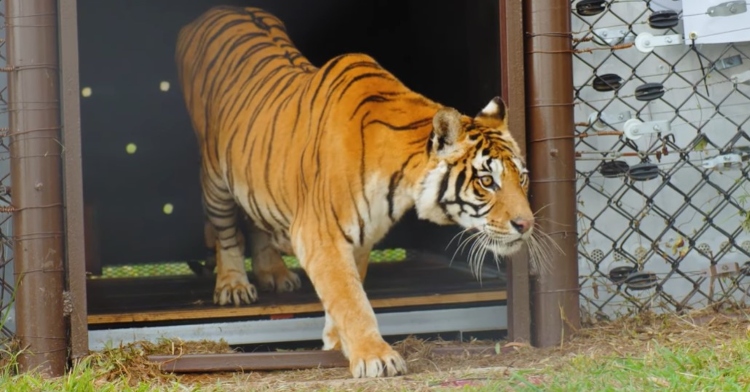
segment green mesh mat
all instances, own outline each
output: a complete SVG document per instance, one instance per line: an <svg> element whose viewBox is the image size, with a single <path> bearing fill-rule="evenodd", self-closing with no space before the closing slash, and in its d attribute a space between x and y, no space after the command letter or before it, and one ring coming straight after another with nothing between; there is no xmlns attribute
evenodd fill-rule
<svg viewBox="0 0 750 392"><path fill-rule="evenodd" d="M94 276L91 278L122 278L143 277L166 276L193 275L194 273L190 268L186 262L163 262L165 263L142 264L107 266L103 267L103 271L101 276ZM370 262L374 263L403 261L406 257L406 249L383 249L381 250L373 250L370 255ZM299 268L299 262L295 257L287 256L282 257L289 268ZM252 271L251 259L245 259L245 267L247 271Z"/></svg>

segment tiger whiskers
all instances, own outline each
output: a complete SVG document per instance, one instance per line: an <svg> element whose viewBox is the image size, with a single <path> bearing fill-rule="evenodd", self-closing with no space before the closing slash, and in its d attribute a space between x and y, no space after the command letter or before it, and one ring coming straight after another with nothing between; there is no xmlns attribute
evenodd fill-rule
<svg viewBox="0 0 750 392"><path fill-rule="evenodd" d="M456 254L463 251L468 243L483 234L481 231L470 234L467 238L459 240L459 243L450 261L449 265L452 265L452 263L455 258ZM457 236L460 235L472 229L466 229L457 234Z"/></svg>
<svg viewBox="0 0 750 392"><path fill-rule="evenodd" d="M527 242L529 251L529 263L531 267L531 272L535 274L545 273L551 273L551 261L555 250L561 254L565 253L549 234L542 230L540 223L545 222L561 225L560 223L547 218L539 218L538 214L546 208L552 205L552 202L540 207L534 214L535 220L533 233Z"/></svg>
<svg viewBox="0 0 750 392"><path fill-rule="evenodd" d="M463 235L464 234L469 231L473 229L471 228L465 228L453 236L446 246L445 250L446 249L447 251L448 248L454 240L458 237L459 239L459 243L461 242Z"/></svg>
<svg viewBox="0 0 750 392"><path fill-rule="evenodd" d="M564 250L547 234L538 227L535 228L532 234L526 242L529 252L529 265L533 274L547 274L552 272L552 259L557 251L564 255ZM472 273L482 284L482 271L483 265L486 259L487 252L492 249L496 249L506 245L502 239L489 235L484 232L479 232L471 235L463 241L461 248L465 247L469 241L473 240L468 253L467 261L470 267ZM491 252L496 265L499 271L501 258L497 253Z"/></svg>
<svg viewBox="0 0 750 392"><path fill-rule="evenodd" d="M537 223L546 222L564 227L570 227L571 225L562 223L547 217L539 217L540 212L553 205L552 204L554 203L549 203L540 207L534 212L535 222ZM540 227L537 225L535 225L536 228Z"/></svg>
<svg viewBox="0 0 750 392"><path fill-rule="evenodd" d="M479 232L476 240L472 244L469 250L467 261L474 277L478 279L481 286L482 282L482 269L486 254L492 244L495 246L500 242L496 239L484 232Z"/></svg>
<svg viewBox="0 0 750 392"><path fill-rule="evenodd" d="M450 260L451 265L457 254L464 252L468 246L467 263L473 276L482 284L482 271L488 250L492 253L496 266L500 269L501 256L491 250L509 246L504 240L480 230L464 237L464 235L472 229L465 229L454 235L446 248L457 238L458 244ZM564 252L551 236L542 230L539 224L535 223L533 233L526 241L529 253L529 265L533 275L552 273L552 259L557 252L564 255Z"/></svg>
<svg viewBox="0 0 750 392"><path fill-rule="evenodd" d="M532 271L537 274L542 273L551 273L551 260L555 249L562 254L564 254L564 252L555 241L536 224L534 230L531 236L527 242L529 251L529 260Z"/></svg>
<svg viewBox="0 0 750 392"><path fill-rule="evenodd" d="M549 207L554 203L548 203L538 208L533 214L535 217L538 216L539 213L548 207Z"/></svg>

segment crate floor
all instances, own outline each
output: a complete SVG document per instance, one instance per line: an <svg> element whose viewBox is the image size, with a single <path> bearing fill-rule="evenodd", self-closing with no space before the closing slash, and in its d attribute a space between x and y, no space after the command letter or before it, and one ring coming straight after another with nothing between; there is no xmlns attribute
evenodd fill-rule
<svg viewBox="0 0 750 392"><path fill-rule="evenodd" d="M322 308L310 282L301 269L302 288L292 293L259 292L259 300L252 305L234 306L217 306L212 303L215 276L184 276L141 278L89 279L87 283L88 296L88 321L90 325L105 324L162 322L184 320L241 318L246 317L283 317L296 314L321 312ZM366 292L375 309L417 307L422 306L505 301L506 296L504 275L498 273L494 265L486 269L481 283L465 268L465 263L455 262L453 266L437 258L423 255L409 257L406 261L370 264L365 285ZM248 277L254 283L254 278L251 272Z"/></svg>

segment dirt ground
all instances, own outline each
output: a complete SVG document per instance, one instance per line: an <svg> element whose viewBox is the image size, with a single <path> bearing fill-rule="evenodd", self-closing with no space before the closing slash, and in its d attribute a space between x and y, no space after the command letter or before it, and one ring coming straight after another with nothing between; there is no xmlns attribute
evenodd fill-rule
<svg viewBox="0 0 750 392"><path fill-rule="evenodd" d="M151 354L206 353L232 352L227 344L206 342L168 342L158 345L144 343L128 346L117 352L97 354L101 356L121 355L122 359L115 362L123 364L102 379L125 376L137 380L160 380L166 382L176 381L183 385L230 391L248 390L275 391L328 390L383 391L403 390L418 391L459 388L467 386L482 386L497 380L506 380L515 372L521 370L532 371L532 375L524 375L527 381L544 388L547 373L554 372L575 356L607 357L637 355L656 344L666 347L706 347L720 340L749 335L750 331L750 317L743 311L736 310L721 312L708 310L680 316L644 314L634 317L582 328L560 346L544 348L534 348L525 343L480 341L458 344L454 342L427 342L410 338L394 345L404 355L409 367L409 374L395 378L356 380L351 378L347 368L319 369L265 372L192 374L178 375L160 372L157 365L147 362L146 357ZM483 352L471 354L465 351L457 355L435 355L445 346L459 346L476 349L484 346Z"/></svg>

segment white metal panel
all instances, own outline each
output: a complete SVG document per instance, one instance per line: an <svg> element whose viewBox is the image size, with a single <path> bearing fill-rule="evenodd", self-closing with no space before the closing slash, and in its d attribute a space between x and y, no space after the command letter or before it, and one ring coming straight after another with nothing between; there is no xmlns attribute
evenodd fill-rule
<svg viewBox="0 0 750 392"><path fill-rule="evenodd" d="M186 325L95 330L89 332L89 343L91 351L101 350L108 346L112 347L139 341L157 342L161 339L179 339L186 341L223 339L231 345L316 340L321 339L324 322L324 317L312 317L274 320L243 321ZM507 329L507 306L485 306L468 308L382 313L376 315L383 336L428 333L490 331Z"/></svg>

